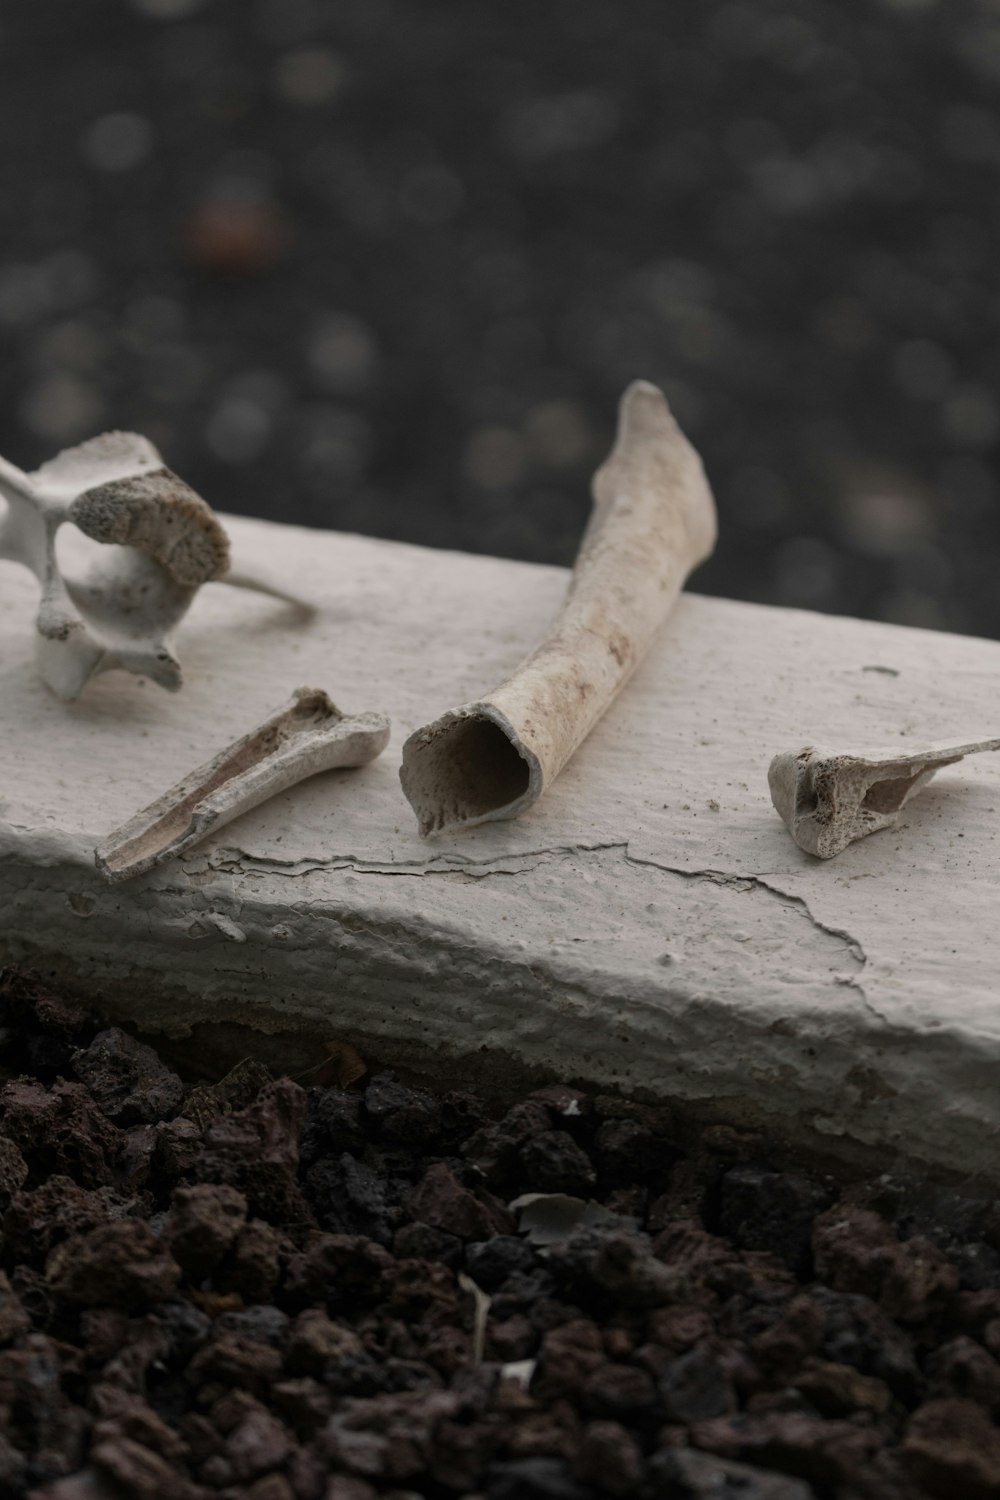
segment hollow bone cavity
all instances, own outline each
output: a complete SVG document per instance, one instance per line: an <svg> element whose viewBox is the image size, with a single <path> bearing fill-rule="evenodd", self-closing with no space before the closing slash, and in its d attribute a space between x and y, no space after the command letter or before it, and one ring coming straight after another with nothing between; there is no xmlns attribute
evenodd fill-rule
<svg viewBox="0 0 1000 1500"><path fill-rule="evenodd" d="M290 599L282 590L244 575L230 573L229 540L214 512L192 489L165 467L155 446L138 434L110 432L63 452L29 475L0 458L0 493L7 505L0 519L0 557L23 564L35 574L42 588L37 616L36 659L41 677L60 699L75 699L92 676L117 667L144 676L173 691L181 685L181 669L169 639L203 583L216 580ZM82 576L64 575L56 551L57 532L69 520L87 537L104 544Z"/></svg>
<svg viewBox="0 0 1000 1500"><path fill-rule="evenodd" d="M277 713L192 773L106 839L95 851L95 862L100 873L112 884L130 879L187 850L240 815L307 778L334 768L363 766L377 757L389 742L390 722L379 711L344 717L322 690L301 687Z"/></svg>
<svg viewBox="0 0 1000 1500"><path fill-rule="evenodd" d="M1000 738L951 747L933 748L903 756L893 751L839 754L807 747L797 753L777 754L770 764L768 778L772 801L798 846L823 860L835 856L852 843L894 825L902 808L942 767L953 764L969 754L1000 750Z"/></svg>
<svg viewBox="0 0 1000 1500"><path fill-rule="evenodd" d="M424 834L518 816L542 795L636 669L671 610L689 572L712 552L717 532L715 506L699 457L677 426L658 388L639 380L628 387L621 402L617 443L593 481L594 508L561 609L543 640L500 687L479 700L453 710L413 734L404 745L401 782Z"/></svg>

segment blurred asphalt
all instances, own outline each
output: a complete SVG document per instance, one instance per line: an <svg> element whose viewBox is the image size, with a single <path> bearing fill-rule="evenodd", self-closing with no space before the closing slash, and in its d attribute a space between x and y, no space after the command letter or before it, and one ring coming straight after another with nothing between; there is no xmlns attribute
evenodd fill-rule
<svg viewBox="0 0 1000 1500"><path fill-rule="evenodd" d="M619 390L637 374L661 382L705 460L722 509L722 543L694 587L713 592L1000 636L998 458L1000 439L1000 5L968 0L97 0L7 0L0 14L0 451L24 466L108 425L142 430L216 507L478 551L568 562L586 516L588 475L608 444Z"/></svg>

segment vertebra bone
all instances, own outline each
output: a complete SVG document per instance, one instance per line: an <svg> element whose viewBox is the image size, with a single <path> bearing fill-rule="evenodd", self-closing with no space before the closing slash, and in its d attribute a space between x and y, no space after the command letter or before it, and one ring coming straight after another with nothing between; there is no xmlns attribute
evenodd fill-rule
<svg viewBox="0 0 1000 1500"><path fill-rule="evenodd" d="M299 688L278 712L195 771L105 839L94 852L97 869L112 884L130 879L189 849L237 817L310 776L335 768L361 766L376 758L388 744L391 723L383 713L371 712L345 717L321 689Z"/></svg>
<svg viewBox="0 0 1000 1500"><path fill-rule="evenodd" d="M116 668L147 676L171 691L181 686L181 670L169 636L185 615L200 585L213 580L294 599L271 586L243 575L229 575L229 542L223 527L207 503L166 467L154 445L138 434L111 432L63 452L29 475L0 458L0 491L7 508L0 520L0 557L23 564L36 574L42 589L37 618L36 660L42 679L63 700L75 699L92 676ZM67 520L106 548L79 579L63 576L56 551L56 533Z"/></svg>
<svg viewBox="0 0 1000 1500"><path fill-rule="evenodd" d="M700 459L677 426L659 389L637 380L622 397L617 444L592 481L595 507L583 539L565 600L547 635L499 688L479 700L453 710L411 735L404 746L401 782L424 834L519 815L549 786L640 663L675 602L688 573L710 554L716 538L716 510Z"/></svg>
<svg viewBox="0 0 1000 1500"><path fill-rule="evenodd" d="M932 748L906 755L890 750L850 754L829 752L807 747L798 752L775 755L769 767L768 778L772 802L800 848L822 859L830 859L855 841L894 825L903 806L942 768L975 753L1000 750L1000 738L950 747Z"/></svg>

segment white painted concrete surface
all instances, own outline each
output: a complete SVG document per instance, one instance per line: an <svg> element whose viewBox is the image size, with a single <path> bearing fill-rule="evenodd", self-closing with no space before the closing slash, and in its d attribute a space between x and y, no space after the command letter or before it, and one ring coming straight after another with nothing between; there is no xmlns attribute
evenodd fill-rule
<svg viewBox="0 0 1000 1500"><path fill-rule="evenodd" d="M240 564L270 569L324 603L305 628L283 606L219 587L203 589L179 637L187 681L177 696L117 673L94 681L77 704L59 704L32 670L34 580L0 564L0 953L71 976L144 1025L180 1034L199 1020L242 1021L273 1032L299 1027L398 1055L513 1060L564 1075L697 1101L725 1119L764 1117L845 1147L853 1140L971 1173L995 1174L1000 1108L999 757L985 756L943 771L896 825L822 864L797 849L771 806L765 773L773 752L797 744L918 746L997 733L1000 644L687 595L648 660L542 803L514 824L490 824L435 841L422 840L398 784L399 745L414 728L501 678L544 627L565 586L563 571L239 520L228 522ZM301 683L325 688L345 712L386 708L394 736L383 758L362 770L329 773L234 822L190 857L123 887L107 888L93 869L93 847L109 830L277 706Z"/></svg>

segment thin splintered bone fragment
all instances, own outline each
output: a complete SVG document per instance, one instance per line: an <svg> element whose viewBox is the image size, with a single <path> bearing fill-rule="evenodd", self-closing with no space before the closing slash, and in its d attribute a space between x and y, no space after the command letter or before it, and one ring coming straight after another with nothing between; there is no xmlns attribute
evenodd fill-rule
<svg viewBox="0 0 1000 1500"><path fill-rule="evenodd" d="M890 750L854 754L834 753L807 747L796 753L778 754L771 762L768 774L771 799L797 844L807 852L825 860L835 856L853 842L894 825L903 806L941 769L971 754L1000 750L1000 738L947 747L934 747L906 755Z"/></svg>
<svg viewBox="0 0 1000 1500"><path fill-rule="evenodd" d="M593 480L594 507L561 609L541 642L500 687L476 701L450 711L409 737L404 747L400 781L425 834L518 816L542 795L636 669L674 605L688 573L712 552L717 529L714 501L699 458L678 427L660 390L639 380L622 397L616 446Z"/></svg>
<svg viewBox="0 0 1000 1500"><path fill-rule="evenodd" d="M166 467L153 444L138 434L111 432L63 452L29 475L0 458L0 495L6 503L0 519L0 557L23 564L35 574L42 588L37 618L36 661L43 680L61 699L74 699L93 675L117 668L148 677L169 690L180 686L181 670L170 639L202 583L220 581L279 595L282 591L242 574L230 574L229 542L225 530L207 503ZM55 537L66 521L104 547L82 576L64 575L57 554Z"/></svg>
<svg viewBox="0 0 1000 1500"><path fill-rule="evenodd" d="M108 882L116 883L132 878L189 849L237 817L305 779L330 769L362 766L375 759L386 746L390 732L389 718L377 711L344 717L322 690L300 687L278 712L189 775L103 841L95 851L95 865Z"/></svg>

